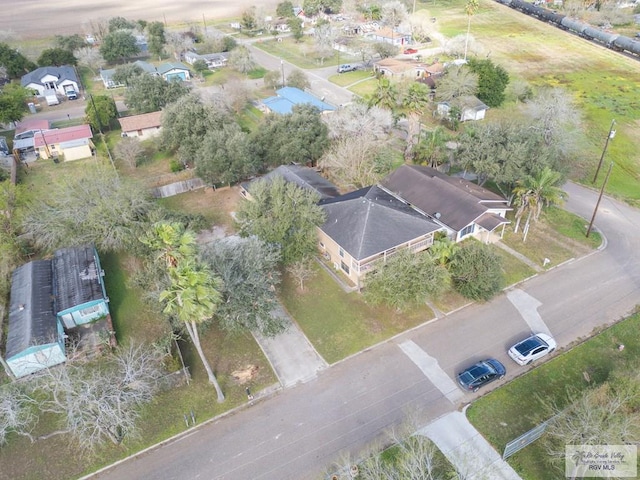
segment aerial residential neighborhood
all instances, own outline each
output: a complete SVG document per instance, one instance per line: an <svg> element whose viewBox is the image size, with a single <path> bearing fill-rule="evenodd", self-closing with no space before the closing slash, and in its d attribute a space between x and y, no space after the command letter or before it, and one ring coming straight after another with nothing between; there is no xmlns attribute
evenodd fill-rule
<svg viewBox="0 0 640 480"><path fill-rule="evenodd" d="M577 5L557 1L491 0L342 2L191 2L73 2L74 14L54 3L34 10L19 1L0 21L0 479L388 479L484 479L636 478L638 474L640 363L640 210L640 86L640 3Z"/></svg>

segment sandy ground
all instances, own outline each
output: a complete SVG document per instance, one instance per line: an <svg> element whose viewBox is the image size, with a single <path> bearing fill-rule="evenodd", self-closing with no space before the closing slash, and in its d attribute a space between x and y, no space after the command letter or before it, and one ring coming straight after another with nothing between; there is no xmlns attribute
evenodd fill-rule
<svg viewBox="0 0 640 480"><path fill-rule="evenodd" d="M95 0L91 1L75 0L57 0L53 2L46 2L42 0L0 0L0 30L15 32L18 38L50 37L56 34L89 33L89 22L117 16L121 16L131 20L142 19L150 21L165 21L170 24L195 22L202 26L204 17L206 23L239 15L245 8L257 4L249 0L131 0L127 1L117 0ZM279 0L263 0L258 4L268 10L274 10Z"/></svg>

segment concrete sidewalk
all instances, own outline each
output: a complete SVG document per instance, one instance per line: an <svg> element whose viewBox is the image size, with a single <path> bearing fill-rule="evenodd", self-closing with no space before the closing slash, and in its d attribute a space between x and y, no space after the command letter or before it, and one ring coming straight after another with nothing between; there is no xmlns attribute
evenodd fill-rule
<svg viewBox="0 0 640 480"><path fill-rule="evenodd" d="M275 315L286 319L289 325L286 331L272 338L265 337L256 332L254 336L270 363L281 385L285 388L306 382L316 377L319 371L325 369L328 365L317 352L297 325L291 319L280 304L272 313Z"/></svg>
<svg viewBox="0 0 640 480"><path fill-rule="evenodd" d="M460 477L469 480L522 480L519 476L500 456L476 429L470 423L463 412L453 412L443 416L415 433L427 437L435 443L440 450L457 469Z"/></svg>

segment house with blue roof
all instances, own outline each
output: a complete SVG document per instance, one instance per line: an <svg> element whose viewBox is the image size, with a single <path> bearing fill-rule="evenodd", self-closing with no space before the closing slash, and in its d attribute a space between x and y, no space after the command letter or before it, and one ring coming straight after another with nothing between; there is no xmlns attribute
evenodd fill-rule
<svg viewBox="0 0 640 480"><path fill-rule="evenodd" d="M95 249L91 244L79 247L62 249L55 251L53 259L32 261L15 269L12 275L8 328L5 359L14 376L19 378L67 361L64 339L78 328L109 316L108 300L103 279L104 275Z"/></svg>
<svg viewBox="0 0 640 480"><path fill-rule="evenodd" d="M263 109L268 112L271 112L283 115L292 113L294 105L309 104L315 106L322 113L333 112L336 108L325 102L324 99L319 99L313 95L300 89L293 87L283 87L276 91L277 95L266 99L262 101Z"/></svg>

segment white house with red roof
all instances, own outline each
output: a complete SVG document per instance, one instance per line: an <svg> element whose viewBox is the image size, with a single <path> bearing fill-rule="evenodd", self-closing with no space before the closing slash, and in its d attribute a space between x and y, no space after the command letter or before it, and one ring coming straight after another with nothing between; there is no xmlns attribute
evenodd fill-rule
<svg viewBox="0 0 640 480"><path fill-rule="evenodd" d="M37 132L34 136L34 148L42 159L56 159L63 157L64 161L69 161L92 157L94 146L91 140L93 135L89 125L80 125L69 127Z"/></svg>

